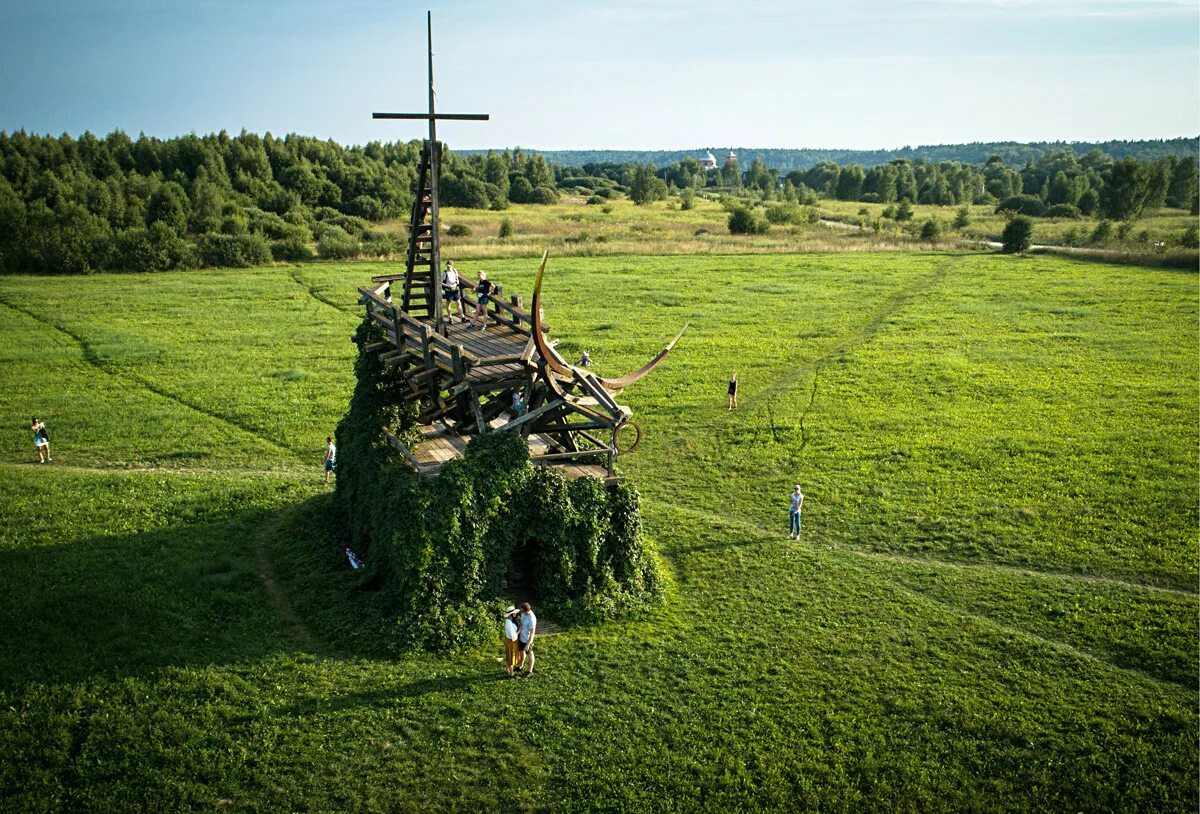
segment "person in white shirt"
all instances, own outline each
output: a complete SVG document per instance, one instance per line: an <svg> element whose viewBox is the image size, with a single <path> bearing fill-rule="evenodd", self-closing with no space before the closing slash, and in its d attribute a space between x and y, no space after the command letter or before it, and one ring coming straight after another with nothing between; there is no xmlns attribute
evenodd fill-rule
<svg viewBox="0 0 1200 814"><path fill-rule="evenodd" d="M791 497L789 516L790 523L788 539L799 538L801 527L801 513L804 496L801 491L801 486L797 484Z"/></svg>
<svg viewBox="0 0 1200 814"><path fill-rule="evenodd" d="M451 261L447 261L442 281L443 296L447 303L447 311L457 310L458 317L465 319L464 311L460 288L460 279L458 271Z"/></svg>
<svg viewBox="0 0 1200 814"><path fill-rule="evenodd" d="M509 606L505 613L505 655L504 660L506 672L509 678L514 678L514 670L519 660L518 640L519 630L518 620L519 612L515 606Z"/></svg>
<svg viewBox="0 0 1200 814"><path fill-rule="evenodd" d="M519 667L523 671L526 678L533 676L535 659L532 649L532 645L536 632L537 619L531 608L530 603L526 602L521 605L522 611L519 618L520 626L518 640L518 648L522 658ZM528 658L529 665L527 670L524 670L526 660Z"/></svg>
<svg viewBox="0 0 1200 814"><path fill-rule="evenodd" d="M336 447L333 441L332 437L327 437L327 447L324 462L324 482L328 484L330 474L335 471L336 463Z"/></svg>

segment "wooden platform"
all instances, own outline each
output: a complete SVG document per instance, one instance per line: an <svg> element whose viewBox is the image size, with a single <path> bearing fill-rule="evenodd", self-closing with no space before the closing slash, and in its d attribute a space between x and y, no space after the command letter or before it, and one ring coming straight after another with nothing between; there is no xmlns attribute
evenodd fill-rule
<svg viewBox="0 0 1200 814"><path fill-rule="evenodd" d="M397 438L389 434L389 438L418 472L427 477L436 477L447 462L462 457L469 439L456 434L447 425L420 425L421 438L414 449L409 449ZM531 459L535 465L552 465L569 478L573 480L580 477L594 477L609 482L619 482L623 479L618 476L609 477L604 465L539 459L552 454L552 442L540 435L529 435L528 440ZM493 420L493 428L500 426L506 421L506 416ZM596 457L602 460L603 452L599 452Z"/></svg>

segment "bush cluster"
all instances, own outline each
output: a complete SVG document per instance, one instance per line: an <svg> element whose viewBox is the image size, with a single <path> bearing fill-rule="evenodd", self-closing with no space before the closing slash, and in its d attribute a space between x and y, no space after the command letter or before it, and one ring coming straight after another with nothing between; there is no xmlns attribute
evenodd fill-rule
<svg viewBox="0 0 1200 814"><path fill-rule="evenodd" d="M353 546L366 554L367 567L363 587L377 591L384 611L395 619L395 641L400 647L445 650L494 638L506 582L517 571L524 575L539 606L566 623L593 620L650 605L662 591L662 577L654 555L641 533L638 491L626 484L607 485L591 477L570 481L556 471L531 465L525 441L515 433L494 433L472 439L463 458L447 463L434 483L425 480L408 467L382 433L384 428L411 442L415 412L398 408L401 384L397 375L361 348L380 337L377 328L364 321L355 337L361 349L356 364L357 383L348 413L338 427L339 464L336 503Z"/></svg>

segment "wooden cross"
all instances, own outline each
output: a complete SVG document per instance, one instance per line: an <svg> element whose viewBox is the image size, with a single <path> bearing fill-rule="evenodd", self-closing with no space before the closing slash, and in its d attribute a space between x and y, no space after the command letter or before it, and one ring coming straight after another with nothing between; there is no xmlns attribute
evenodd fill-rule
<svg viewBox="0 0 1200 814"><path fill-rule="evenodd" d="M428 60L428 113L402 113L372 112L372 119L427 120L429 128L428 144L430 168L430 199L432 275L431 284L433 288L435 329L441 333L443 326L442 303L440 280L439 206L440 150L436 134L436 120L452 120L487 121L490 117L486 114L436 113L435 108L435 92L434 87L431 12L427 12Z"/></svg>

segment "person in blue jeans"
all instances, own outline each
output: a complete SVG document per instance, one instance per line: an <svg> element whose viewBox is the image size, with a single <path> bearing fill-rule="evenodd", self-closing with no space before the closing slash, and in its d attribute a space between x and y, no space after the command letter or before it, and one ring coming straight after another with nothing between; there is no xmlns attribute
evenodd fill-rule
<svg viewBox="0 0 1200 814"><path fill-rule="evenodd" d="M794 491L791 496L791 500L789 516L790 520L789 532L788 539L798 539L801 529L801 513L804 496L801 491L801 486L797 484Z"/></svg>

